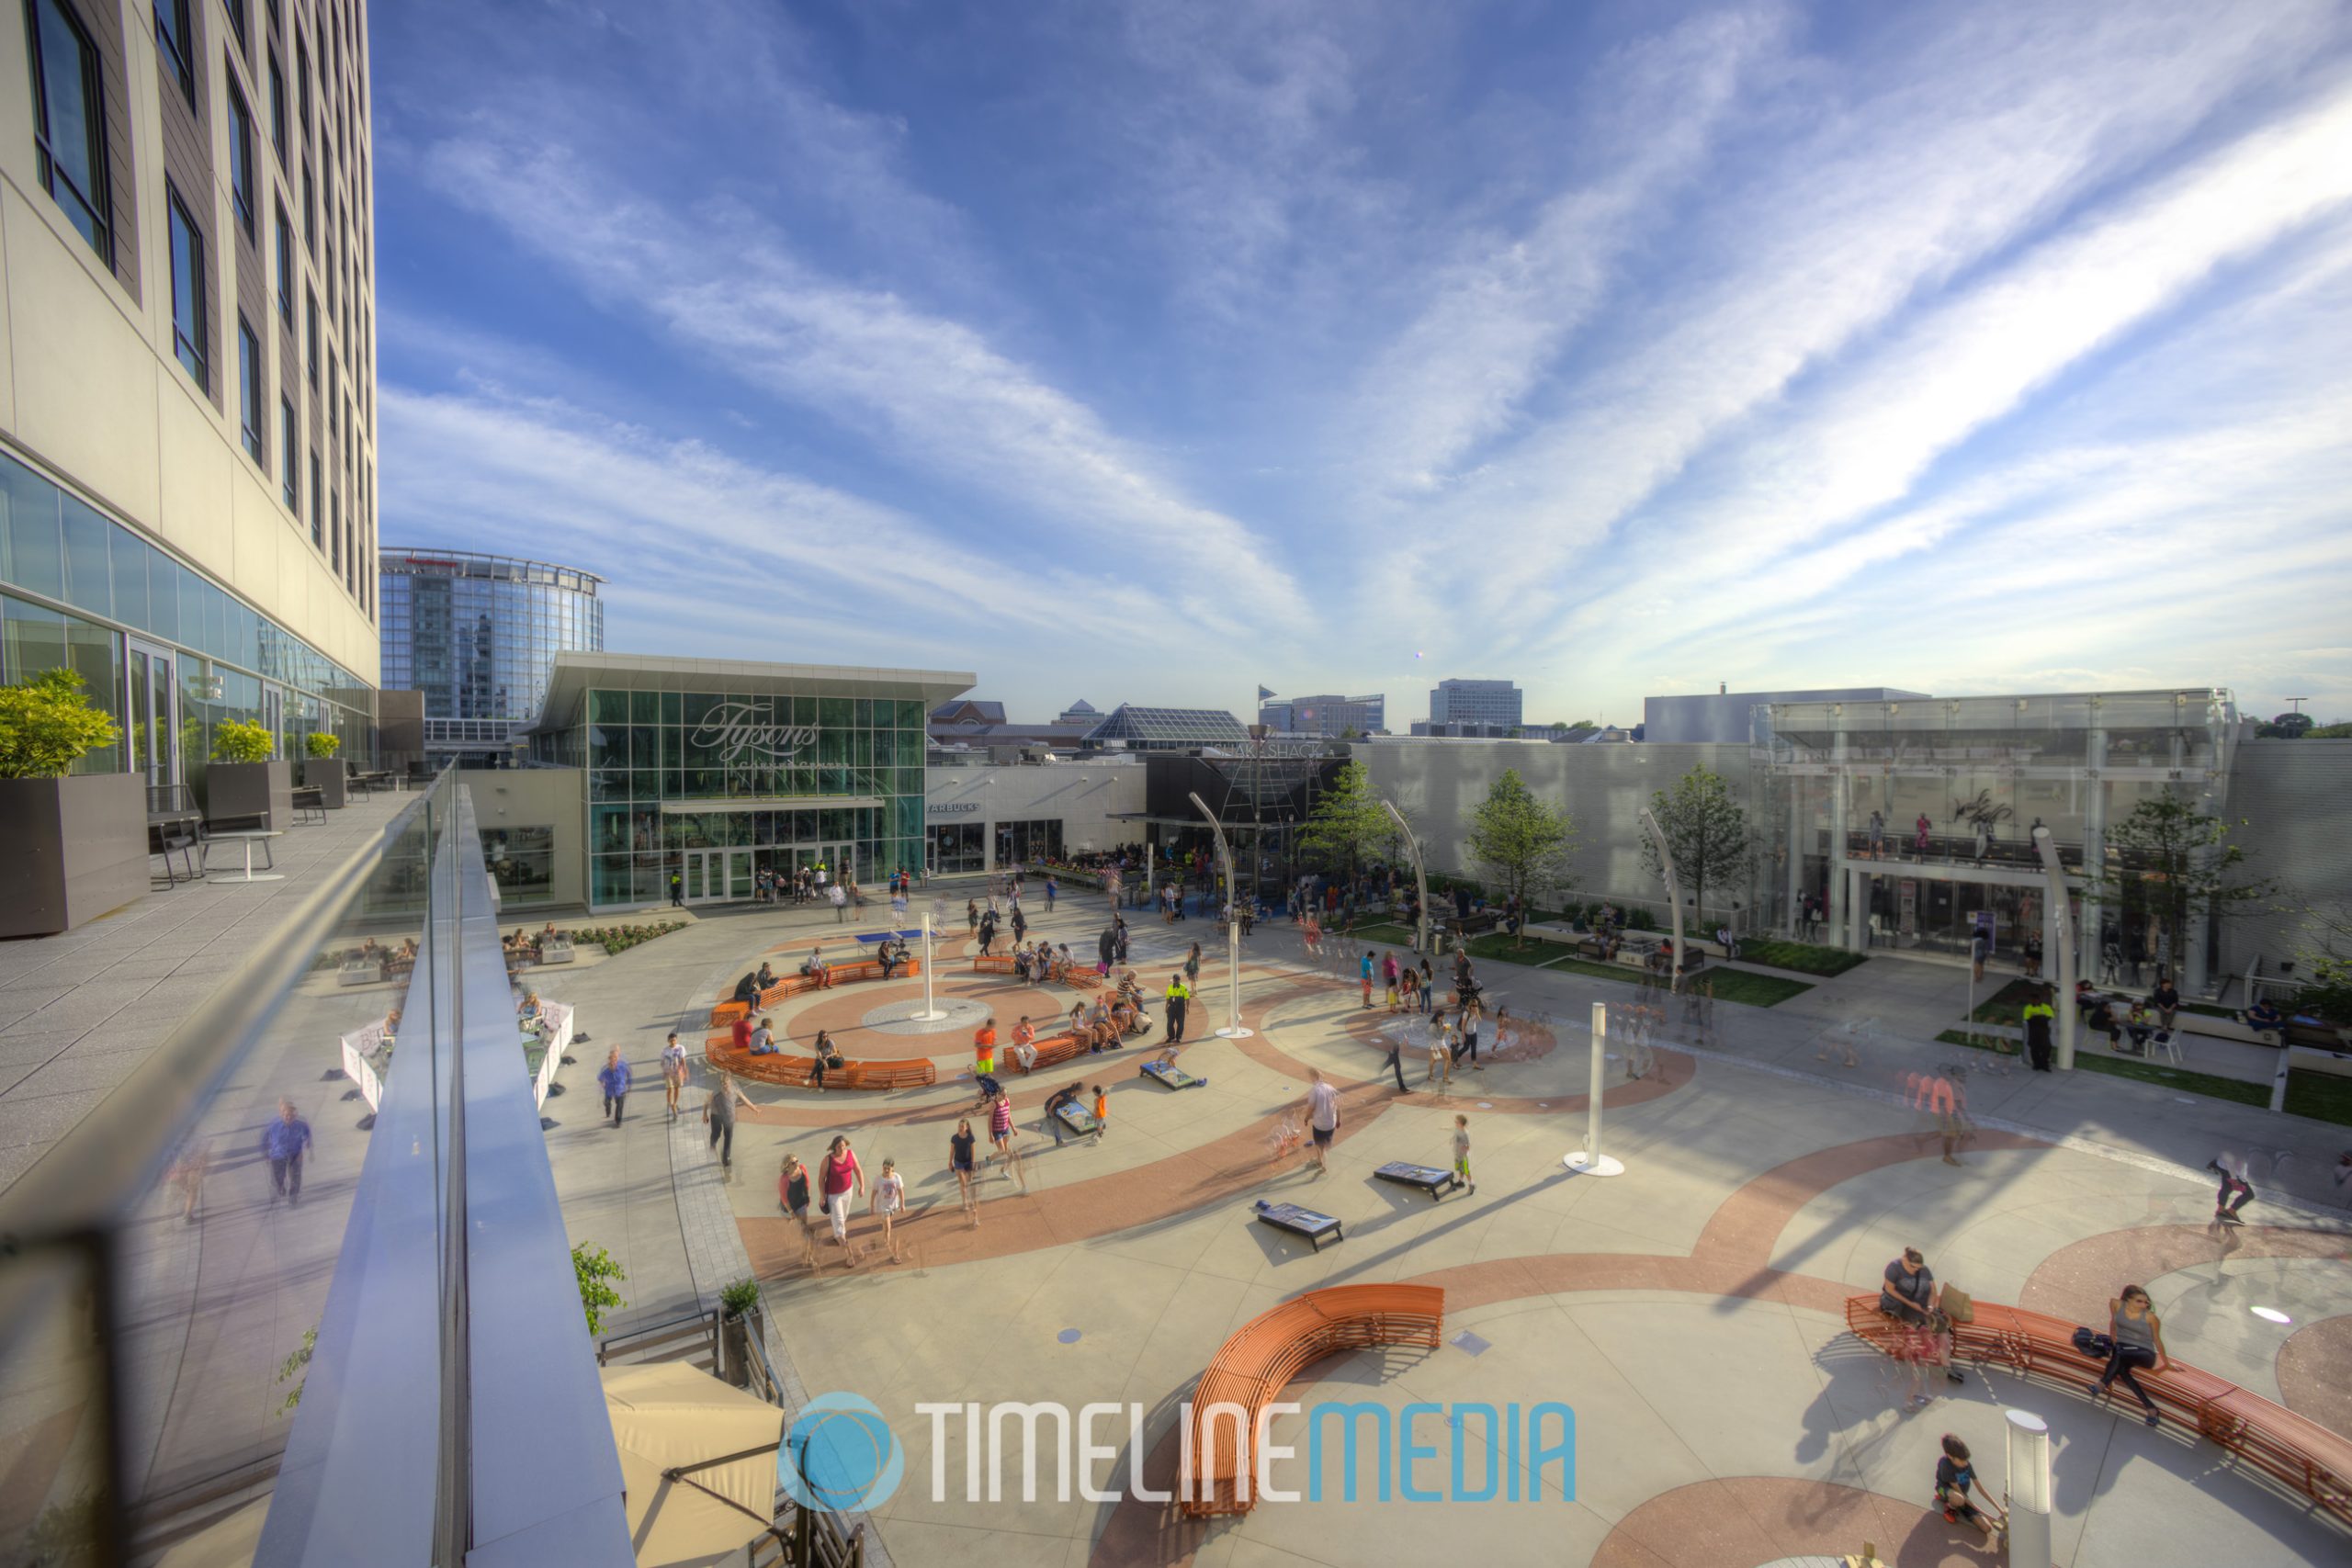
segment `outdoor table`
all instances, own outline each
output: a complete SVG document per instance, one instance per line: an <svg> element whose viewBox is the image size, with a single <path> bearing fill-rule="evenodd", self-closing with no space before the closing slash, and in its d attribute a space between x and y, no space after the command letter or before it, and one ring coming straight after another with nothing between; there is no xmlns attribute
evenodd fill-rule
<svg viewBox="0 0 2352 1568"><path fill-rule="evenodd" d="M251 864L254 843L261 842L266 858L265 867L274 865L266 841L283 834L278 830L246 829L212 833L207 840L207 881L224 883L249 883L283 880L285 876L269 869L256 874ZM243 874L212 874L209 865L209 852L210 844L234 840L242 842L243 849Z"/></svg>

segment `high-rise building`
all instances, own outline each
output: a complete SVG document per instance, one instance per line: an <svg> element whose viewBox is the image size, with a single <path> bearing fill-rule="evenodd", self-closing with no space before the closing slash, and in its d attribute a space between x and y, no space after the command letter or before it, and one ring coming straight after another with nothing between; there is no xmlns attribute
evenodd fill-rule
<svg viewBox="0 0 2352 1568"><path fill-rule="evenodd" d="M1430 694L1429 721L1432 726L1464 723L1480 724L1508 728L1522 725L1522 694L1510 680L1455 679L1442 680Z"/></svg>
<svg viewBox="0 0 2352 1568"><path fill-rule="evenodd" d="M365 2L211 6L183 0L20 0L21 25L0 28L0 269L9 294L0 354L0 681L71 664L123 729L118 746L83 759L82 771L132 771L157 785L202 785L214 728L231 718L262 722L279 737L280 755L299 755L307 732L334 732L350 757L368 746L379 667L375 596L376 444L372 180Z"/></svg>
<svg viewBox="0 0 2352 1568"><path fill-rule="evenodd" d="M1385 695L1345 696L1335 694L1318 694L1261 702L1259 721L1280 733L1331 738L1338 738L1348 734L1369 735L1385 730Z"/></svg>
<svg viewBox="0 0 2352 1568"><path fill-rule="evenodd" d="M558 653L604 651L604 606L597 591L604 578L579 569L515 558L461 551L386 548L380 558L383 687L387 691L416 690L424 694L424 745L428 757L486 761L510 750L510 740L539 719Z"/></svg>

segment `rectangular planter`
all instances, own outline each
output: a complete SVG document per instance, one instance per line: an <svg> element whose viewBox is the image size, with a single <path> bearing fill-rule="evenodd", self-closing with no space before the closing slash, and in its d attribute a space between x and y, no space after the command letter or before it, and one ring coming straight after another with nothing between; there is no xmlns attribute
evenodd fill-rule
<svg viewBox="0 0 2352 1568"><path fill-rule="evenodd" d="M315 787L321 790L322 805L328 809L342 809L346 804L349 764L345 759L307 759L303 765L302 782L306 787Z"/></svg>
<svg viewBox="0 0 2352 1568"><path fill-rule="evenodd" d="M50 935L70 930L131 902L149 890L145 795L141 776L126 773L0 782L0 936Z"/></svg>
<svg viewBox="0 0 2352 1568"><path fill-rule="evenodd" d="M253 763L210 762L206 769L205 816L209 826L250 824L269 830L284 830L292 825L292 763L287 760Z"/></svg>

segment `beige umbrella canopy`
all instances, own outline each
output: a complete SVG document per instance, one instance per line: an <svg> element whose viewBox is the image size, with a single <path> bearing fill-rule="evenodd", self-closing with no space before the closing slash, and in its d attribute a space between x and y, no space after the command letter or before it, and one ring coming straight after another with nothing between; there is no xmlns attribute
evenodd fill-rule
<svg viewBox="0 0 2352 1568"><path fill-rule="evenodd" d="M784 1411L684 1362L661 1362L603 1368L601 1374L626 1489L626 1512L639 1568L660 1565L717 1564L759 1534L774 1517L777 1479L776 1450L783 1438ZM728 1462L695 1468L722 1458Z"/></svg>

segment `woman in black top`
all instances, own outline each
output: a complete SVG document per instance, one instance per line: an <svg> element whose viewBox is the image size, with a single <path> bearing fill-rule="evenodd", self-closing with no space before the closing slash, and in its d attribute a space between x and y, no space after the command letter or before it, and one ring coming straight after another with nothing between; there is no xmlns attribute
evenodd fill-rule
<svg viewBox="0 0 2352 1568"><path fill-rule="evenodd" d="M958 1183L961 1204L976 1229L978 1224L974 1194L976 1137L967 1119L960 1119L956 1130L951 1136L951 1168Z"/></svg>

